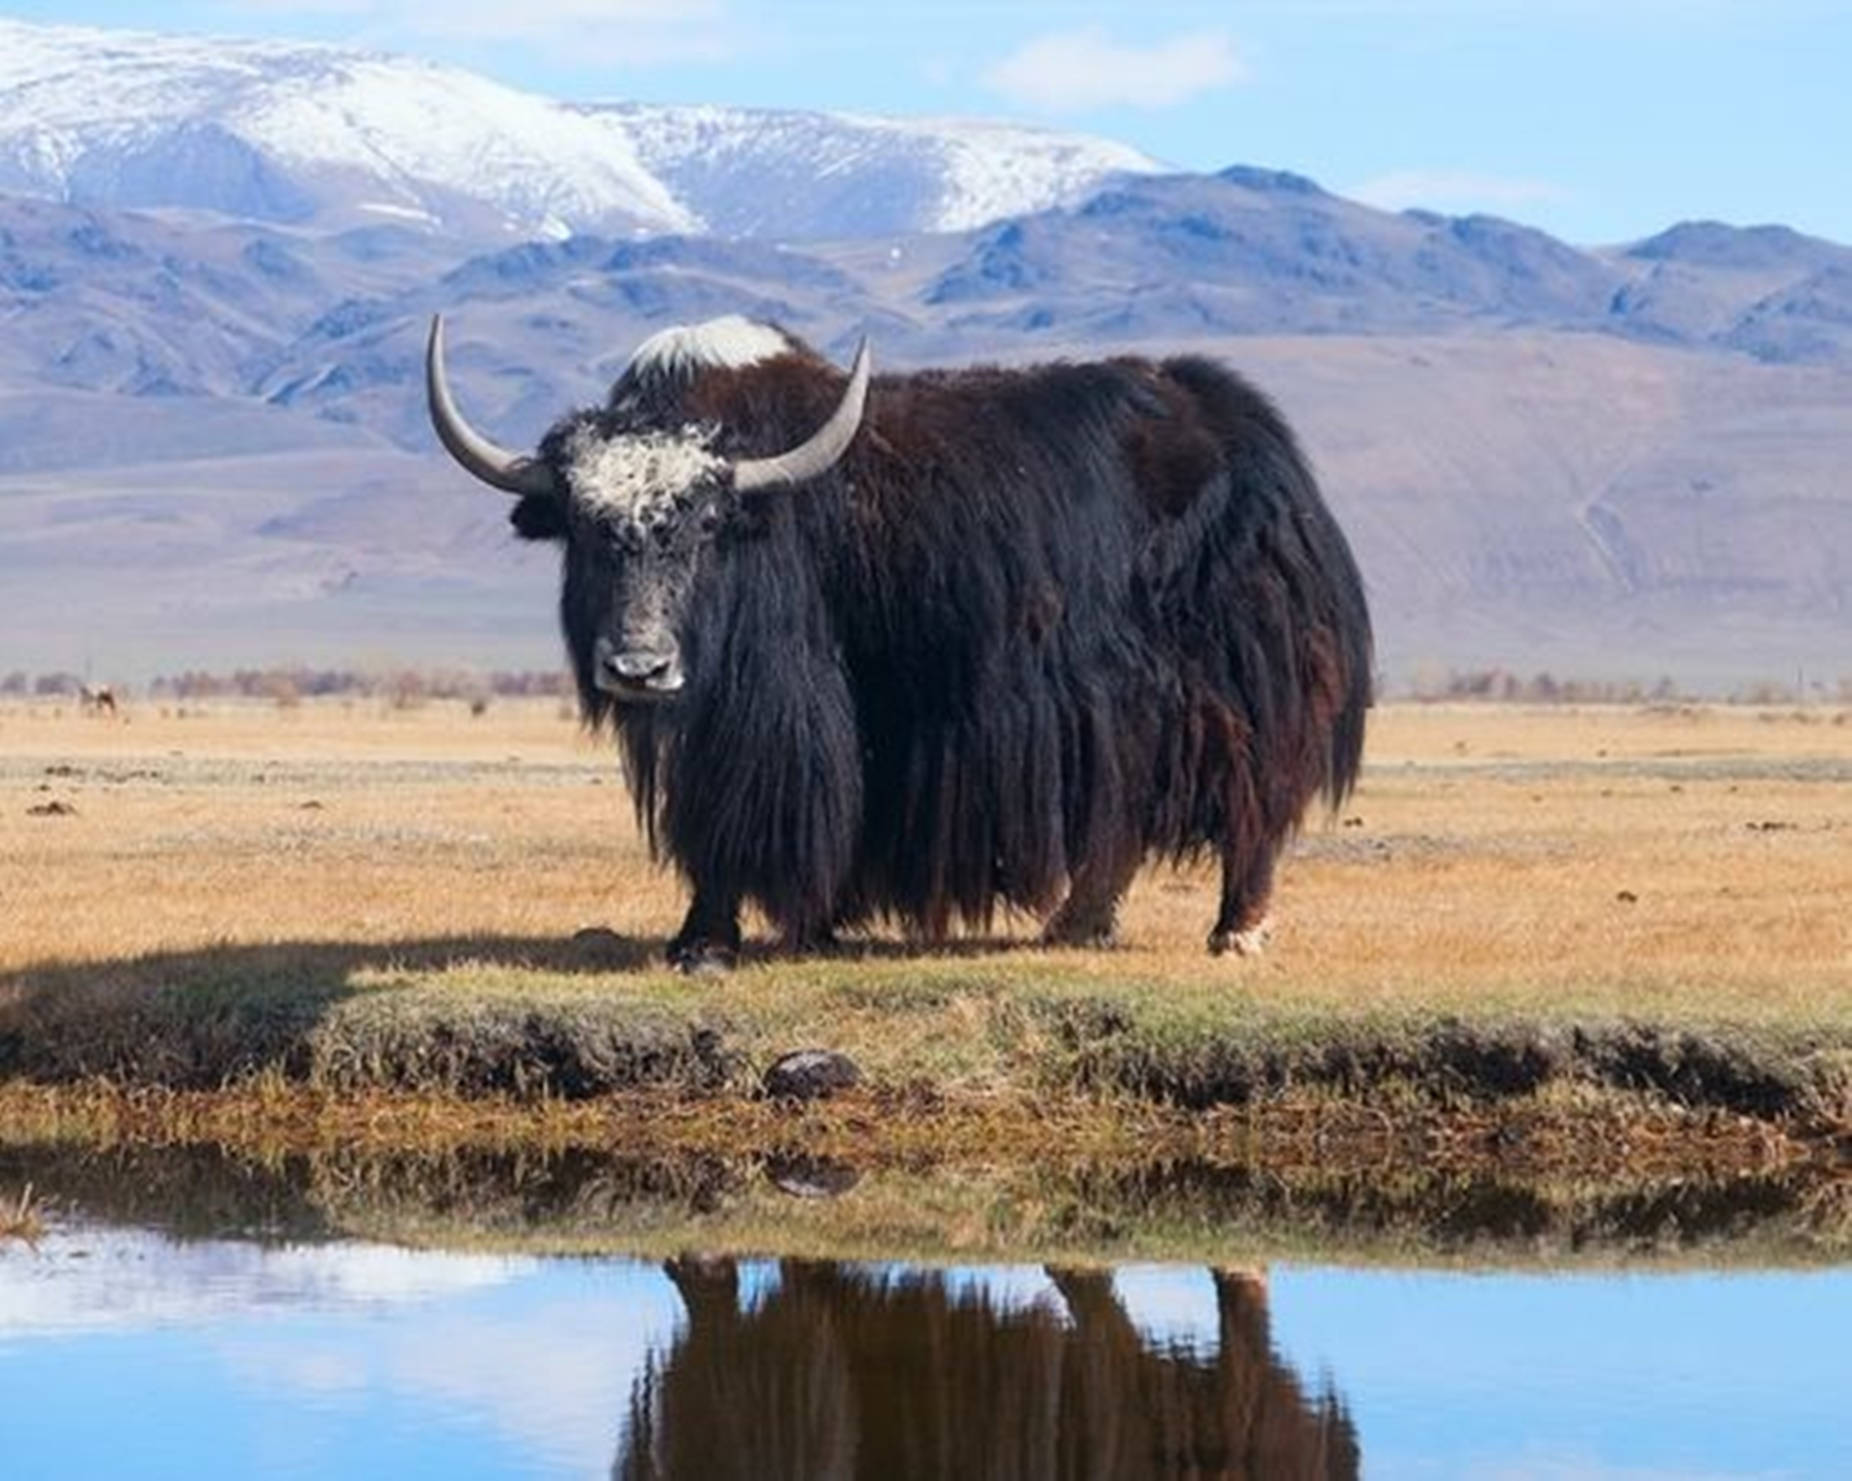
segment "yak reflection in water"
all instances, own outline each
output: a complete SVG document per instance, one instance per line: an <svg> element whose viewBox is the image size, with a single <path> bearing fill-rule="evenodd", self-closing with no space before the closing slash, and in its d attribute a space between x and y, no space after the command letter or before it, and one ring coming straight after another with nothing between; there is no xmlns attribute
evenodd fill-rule
<svg viewBox="0 0 1852 1481"><path fill-rule="evenodd" d="M618 1481L683 1481L687 1478L912 1478L1356 1477L1360 1466L1355 1427L1335 1393L1309 1394L1271 1348L1264 1277L1214 1271L1219 1336L1213 1352L1153 1344L1134 1326L1107 1271L1048 1270L1057 1299L1011 1310L980 1287L955 1285L939 1274L786 1260L768 1293L743 1301L739 1268L730 1260L687 1260L665 1266L687 1309L687 1325L667 1351L652 1358L634 1387L624 1445L612 1470Z"/></svg>

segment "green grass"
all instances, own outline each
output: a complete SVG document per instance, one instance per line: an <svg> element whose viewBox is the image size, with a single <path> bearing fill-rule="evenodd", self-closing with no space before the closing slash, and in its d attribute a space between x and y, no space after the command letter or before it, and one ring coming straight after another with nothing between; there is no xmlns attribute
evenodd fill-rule
<svg viewBox="0 0 1852 1481"><path fill-rule="evenodd" d="M1189 983L1114 972L1114 956L1033 952L755 963L727 976L688 978L654 968L615 970L541 943L461 941L396 964L354 947L229 947L85 967L33 968L17 975L0 1007L0 1074L53 1084L97 1077L125 1086L219 1091L266 1077L319 1090L572 1100L638 1090L744 1101L775 1057L801 1047L846 1052L877 1089L976 1102L987 1097L1103 1097L1195 1111L1311 1097L1363 1104L1488 1105L1568 1087L1590 1087L1683 1107L1840 1129L1852 1118L1852 1021L1837 1000L1798 1018L1759 999L1739 1015L1715 1007L1696 1015L1639 1007L1625 988L1527 996L1509 988L1476 1003L1453 991L1430 1000L1405 990L1352 1003L1218 968Z"/></svg>

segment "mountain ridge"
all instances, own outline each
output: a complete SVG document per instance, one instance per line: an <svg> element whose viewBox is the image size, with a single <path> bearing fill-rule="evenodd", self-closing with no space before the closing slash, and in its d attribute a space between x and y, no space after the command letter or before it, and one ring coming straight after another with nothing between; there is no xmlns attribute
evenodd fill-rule
<svg viewBox="0 0 1852 1481"><path fill-rule="evenodd" d="M493 179L376 178L252 144L278 100L233 88L234 117L170 108L117 131L112 153L85 155L16 86L33 61L0 24L0 586L34 621L0 624L0 667L76 668L101 649L107 678L210 664L373 655L539 667L554 659L552 559L506 538L501 508L441 459L423 411L421 353L431 313L450 315L453 378L472 419L509 445L529 445L562 409L598 398L637 341L665 325L733 311L774 318L839 358L867 333L882 367L1186 351L1229 359L1278 400L1305 441L1370 580L1386 676L1401 682L1426 663L1710 682L1852 667L1852 249L1780 227L1681 222L1636 242L1586 250L1504 218L1374 210L1290 171L1236 163L1210 175L1176 174L1108 142L993 123L519 99L489 119L599 155L603 171L501 197ZM365 118L423 117L432 97L477 96L429 64L370 60ZM329 100L294 96L357 64L348 51L278 47L255 73L302 120ZM90 32L73 57L115 48L132 67L143 43ZM405 77L423 102L390 103L379 90ZM214 79L211 43L175 43ZM583 226L561 214L575 198L594 201Z"/></svg>

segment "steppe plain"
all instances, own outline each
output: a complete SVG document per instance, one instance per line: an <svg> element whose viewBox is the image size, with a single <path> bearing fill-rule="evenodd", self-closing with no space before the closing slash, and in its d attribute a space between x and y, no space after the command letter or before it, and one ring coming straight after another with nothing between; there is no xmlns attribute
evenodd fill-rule
<svg viewBox="0 0 1852 1481"><path fill-rule="evenodd" d="M766 1132L757 1076L780 1052L813 1045L847 1052L864 1071L858 1102L907 1097L951 1119L1013 1104L1054 1124L1101 1100L1166 1111L1404 1104L1432 1112L1599 1088L1665 1110L1843 1129L1852 1028L1852 716L1845 707L1384 705L1373 715L1364 782L1334 815L1312 817L1282 866L1273 945L1258 959L1211 960L1201 946L1215 897L1211 868L1148 869L1128 898L1116 951L1042 951L1027 919L930 950L878 932L833 958L775 960L761 931L734 975L690 981L666 971L659 954L684 905L680 881L648 860L613 756L554 699L400 705L366 701L131 703L113 720L47 701L0 708L0 1054L14 1099L47 1086L188 1092L468 1097L541 1116L633 1094L735 1107L745 1135Z"/></svg>

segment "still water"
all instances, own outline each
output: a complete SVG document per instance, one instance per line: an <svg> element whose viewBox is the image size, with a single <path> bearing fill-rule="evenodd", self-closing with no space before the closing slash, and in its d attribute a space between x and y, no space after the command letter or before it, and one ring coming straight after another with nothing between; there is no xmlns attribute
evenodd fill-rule
<svg viewBox="0 0 1852 1481"><path fill-rule="evenodd" d="M35 1247L0 1243L0 1474L38 1476L1140 1477L1145 1476L1852 1477L1852 1269L1773 1273L1478 1274L1274 1263L1267 1271L1135 1264L1106 1269L707 1259L546 1258L420 1251L355 1241L259 1242L75 1222L52 1227Z"/></svg>

